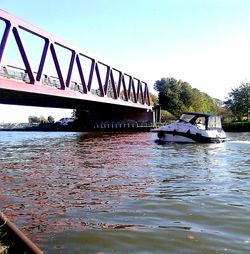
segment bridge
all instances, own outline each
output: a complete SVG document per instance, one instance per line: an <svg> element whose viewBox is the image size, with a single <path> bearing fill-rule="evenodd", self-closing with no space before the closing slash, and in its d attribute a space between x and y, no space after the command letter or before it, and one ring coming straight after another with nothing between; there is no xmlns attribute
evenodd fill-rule
<svg viewBox="0 0 250 254"><path fill-rule="evenodd" d="M7 104L34 106L90 110L95 114L103 117L112 118L120 118L136 120L147 120L152 121L153 115L148 86L147 82L124 71L94 57L89 55L86 51L60 39L0 9L0 24L3 28L3 32L0 35L0 104ZM10 39L14 41L18 50L16 54L22 61L22 67L15 64L9 64L5 57ZM29 41L38 40L42 47L38 58L33 59L32 52L29 52L27 44L24 38L28 36ZM49 69L53 67L55 71L54 75L44 69L46 65L52 59L50 63ZM60 52L64 52L69 58L60 58ZM63 65L68 67L63 69Z"/></svg>

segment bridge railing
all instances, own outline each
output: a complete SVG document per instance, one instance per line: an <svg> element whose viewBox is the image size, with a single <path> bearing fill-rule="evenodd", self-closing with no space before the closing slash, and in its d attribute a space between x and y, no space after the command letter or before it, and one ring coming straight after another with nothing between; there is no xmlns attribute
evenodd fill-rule
<svg viewBox="0 0 250 254"><path fill-rule="evenodd" d="M6 66L2 66L0 69L0 76L4 77L8 79L13 79L26 82L28 83L30 82L28 77L27 74L26 75L24 71L16 71L6 68Z"/></svg>
<svg viewBox="0 0 250 254"><path fill-rule="evenodd" d="M8 79L12 79L26 83L30 83L30 81L29 77L26 72L25 69L19 67L6 65L7 66L1 66L0 69L0 76ZM45 74L43 74L40 83L45 86L56 88L60 90L61 88L60 82L58 78L54 76L49 76ZM84 92L82 85L80 82L74 81L72 80L68 89L79 92L83 94ZM107 97L114 99L115 99L115 94L111 87L110 81L107 90ZM100 89L91 89L91 94L94 95L101 97L101 93ZM120 95L119 96L121 100L126 101L126 98L124 94L124 91L120 91ZM133 93L130 100L134 102L135 102ZM142 102L142 99L140 95L138 98L138 102ZM34 76L38 75L34 72ZM117 85L115 82L115 86L117 89Z"/></svg>

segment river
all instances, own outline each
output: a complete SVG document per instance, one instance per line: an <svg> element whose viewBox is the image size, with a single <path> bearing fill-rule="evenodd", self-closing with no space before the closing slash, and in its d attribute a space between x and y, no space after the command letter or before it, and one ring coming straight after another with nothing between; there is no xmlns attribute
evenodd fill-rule
<svg viewBox="0 0 250 254"><path fill-rule="evenodd" d="M250 253L250 133L227 133L230 141L219 144L160 144L156 142L156 134L147 132L143 133L92 133L0 132L0 209L46 253L93 253L97 254L120 253L169 253L173 254L200 253L204 254L217 253Z"/></svg>

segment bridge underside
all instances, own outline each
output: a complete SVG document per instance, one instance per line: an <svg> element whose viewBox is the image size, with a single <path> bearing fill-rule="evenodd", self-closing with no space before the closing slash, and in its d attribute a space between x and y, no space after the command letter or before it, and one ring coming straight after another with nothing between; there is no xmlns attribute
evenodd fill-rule
<svg viewBox="0 0 250 254"><path fill-rule="evenodd" d="M115 101L110 104L110 98L100 98L96 96L80 94L79 92L70 90L66 91L62 91L55 88L41 86L22 83L4 79L0 79L0 104L22 105L27 106L52 107L53 108L78 109L87 110L97 117L103 120L119 119L152 121L152 115L150 110L144 107L137 106L139 107L129 106L125 101Z"/></svg>

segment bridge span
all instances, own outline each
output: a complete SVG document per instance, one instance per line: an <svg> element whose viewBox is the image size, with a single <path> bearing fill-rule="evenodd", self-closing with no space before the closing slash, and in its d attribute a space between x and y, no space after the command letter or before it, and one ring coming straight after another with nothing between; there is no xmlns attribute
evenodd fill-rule
<svg viewBox="0 0 250 254"><path fill-rule="evenodd" d="M0 34L0 103L7 104L48 107L79 109L85 109L102 116L108 115L110 119L113 113L116 118L146 120L153 120L153 115L148 86L147 82L130 74L112 66L89 55L83 50L70 44L0 9L0 22L4 28L2 34ZM34 37L42 42L42 48L36 64L32 65L31 62L34 61L22 37L23 34L28 34L30 38ZM18 49L18 53L23 65L19 67L14 64L9 64L5 57L6 50L10 39L14 40ZM67 68L66 71L63 70L58 53L61 49L67 52L70 56L69 60L66 64ZM44 67L48 61L49 56L52 60L52 64L56 72L55 76L46 72ZM73 72L77 74L78 79L74 78ZM86 61L88 61L89 65L85 65Z"/></svg>

